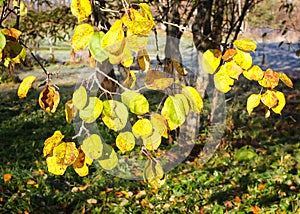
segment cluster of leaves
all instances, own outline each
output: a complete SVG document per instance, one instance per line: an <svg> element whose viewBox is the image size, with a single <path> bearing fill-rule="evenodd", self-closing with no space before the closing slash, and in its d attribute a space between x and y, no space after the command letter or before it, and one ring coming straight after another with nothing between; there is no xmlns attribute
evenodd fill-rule
<svg viewBox="0 0 300 214"><path fill-rule="evenodd" d="M96 67L96 73L85 79L82 83L74 92L71 100L66 103L65 108L66 119L69 124L75 119L80 119L82 123L79 133L72 138L84 137L82 144L77 148L75 142L62 142L64 137L59 130L45 141L44 154L47 158L48 170L53 174L62 175L68 166L72 165L77 173L81 176L85 176L88 172L88 166L95 159L104 170L112 170L118 165L119 159L117 153L112 146L105 143L101 136L90 132L85 125L101 120L110 129L119 133L114 141L121 154L132 151L137 145L141 145L141 151L147 158L143 173L144 179L152 188L159 188L165 181L163 168L154 155L161 143L163 138L170 138L170 132L180 127L185 121L190 111L200 114L203 107L203 100L196 89L166 76L166 74L158 70L152 70L146 48L149 33L155 24L149 6L144 3L136 5L124 5L124 12L121 18L116 20L109 30L105 33L85 22L93 11L89 0L72 0L71 11L80 24L76 28L70 44L75 52L88 47L92 58L101 63L108 59L111 64L121 64L128 69L128 77L122 85L116 80L112 79L122 90L119 94L119 102L117 98L104 100L100 99L102 94L98 97L88 95L94 85L111 95L113 93L103 89L97 78L97 74L107 77L105 73ZM250 114L261 101L267 108L266 117L270 115L270 109L279 114L286 103L283 93L274 90L280 78L287 86L292 87L292 81L283 73L275 72L270 69L264 72L257 66L252 64L252 58L250 52L256 50L256 44L250 40L236 40L233 44L236 48L227 49L223 55L220 50L210 49L204 53L202 62L205 72L213 74L216 88L225 93L230 90L235 80L242 74L248 79L257 81L263 87L267 89L264 94L254 94L249 97L247 103L247 109ZM155 113L150 111L150 104L145 96L138 90L133 90L136 80L134 72L129 70L134 60L133 53L137 54L137 60L140 67L146 74L144 81L146 87L150 90L166 90L175 84L180 87L180 93L168 95ZM50 85L49 73L44 84L46 84L39 97L40 106L48 112L54 113L59 102L59 94L54 85ZM18 94L21 98L25 97L29 89L36 78L31 76L24 79L19 88ZM187 75L180 63L175 62L176 70L182 75Z"/></svg>
<svg viewBox="0 0 300 214"><path fill-rule="evenodd" d="M209 74L214 74L214 79L215 87L222 92L226 93L231 90L231 89L234 84L234 80L238 80L241 74L247 79L250 80L257 81L259 85L263 87L259 94L251 94L247 100L247 110L250 115L254 109L261 103L262 103L266 111L265 117L268 118L270 116L271 110L276 114L280 114L286 103L284 94L281 92L274 89L278 84L280 79L287 86L292 88L293 84L290 78L284 72L276 72L269 68L264 72L258 65L253 65L251 53L256 50L256 44L251 40L246 39L242 40L236 40L232 43L236 48L230 48L225 51L223 55L219 49L208 49L203 55L202 62L204 71ZM264 87L266 90L262 91Z"/></svg>

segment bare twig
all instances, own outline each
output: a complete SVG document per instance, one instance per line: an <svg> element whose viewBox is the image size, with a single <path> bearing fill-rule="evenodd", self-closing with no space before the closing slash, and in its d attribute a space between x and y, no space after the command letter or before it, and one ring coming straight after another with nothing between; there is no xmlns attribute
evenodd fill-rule
<svg viewBox="0 0 300 214"><path fill-rule="evenodd" d="M161 22L164 24L169 25L179 28L180 31L183 32L188 30L188 28L181 25L176 24L164 21Z"/></svg>
<svg viewBox="0 0 300 214"><path fill-rule="evenodd" d="M126 91L130 90L129 89L125 87L116 80L108 75L104 72L102 71L98 68L95 69L96 71L97 72L104 76L108 79L114 82L115 83L121 88ZM96 80L97 82L97 77ZM99 85L98 82L97 84Z"/></svg>
<svg viewBox="0 0 300 214"><path fill-rule="evenodd" d="M74 137L73 135L72 139L73 139L77 138L81 136L83 131L85 131L85 134L89 136L90 135L90 131L84 126L85 122L83 120L79 131Z"/></svg>

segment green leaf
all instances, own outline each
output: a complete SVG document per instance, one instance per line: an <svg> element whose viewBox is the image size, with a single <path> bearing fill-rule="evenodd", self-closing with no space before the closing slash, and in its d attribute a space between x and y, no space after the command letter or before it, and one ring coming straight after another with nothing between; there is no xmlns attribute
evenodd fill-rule
<svg viewBox="0 0 300 214"><path fill-rule="evenodd" d="M79 111L79 115L81 119L85 121L87 123L91 123L95 121L100 115L103 109L103 104L101 100L99 98L95 97L89 97L89 101L87 106L83 109Z"/></svg>
<svg viewBox="0 0 300 214"><path fill-rule="evenodd" d="M236 151L234 155L235 155L236 160L241 161L247 161L252 159L256 157L257 155L257 154L252 147L251 147L247 145L248 146L245 146Z"/></svg>
<svg viewBox="0 0 300 214"><path fill-rule="evenodd" d="M0 6L1 8L4 4L4 0L0 0Z"/></svg>
<svg viewBox="0 0 300 214"><path fill-rule="evenodd" d="M151 135L145 138L142 138L143 142L144 145L147 150L152 151L157 150L161 143L161 134L156 130L154 130Z"/></svg>
<svg viewBox="0 0 300 214"><path fill-rule="evenodd" d="M99 165L104 169L107 170L111 170L116 167L118 163L118 159L117 155L115 151L110 145L106 144L104 144L103 147L103 151L102 155L98 161Z"/></svg>
<svg viewBox="0 0 300 214"><path fill-rule="evenodd" d="M166 100L162 109L161 113L166 119L170 130L174 130L175 129L183 124L186 118L185 112L183 104L180 99L174 96L169 96Z"/></svg>
<svg viewBox="0 0 300 214"><path fill-rule="evenodd" d="M92 55L95 59L101 63L108 58L108 54L102 47L102 39L105 34L105 33L101 31L99 32L94 32L91 36L89 40L88 47Z"/></svg>

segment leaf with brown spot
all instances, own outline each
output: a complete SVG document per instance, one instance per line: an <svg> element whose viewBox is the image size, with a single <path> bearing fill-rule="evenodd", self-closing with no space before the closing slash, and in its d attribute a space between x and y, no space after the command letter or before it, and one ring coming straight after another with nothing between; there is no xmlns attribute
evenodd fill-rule
<svg viewBox="0 0 300 214"><path fill-rule="evenodd" d="M39 99L39 104L41 108L48 112L54 113L55 112L60 101L60 96L59 92L53 87L48 85L47 86L43 88L44 89L40 92Z"/></svg>

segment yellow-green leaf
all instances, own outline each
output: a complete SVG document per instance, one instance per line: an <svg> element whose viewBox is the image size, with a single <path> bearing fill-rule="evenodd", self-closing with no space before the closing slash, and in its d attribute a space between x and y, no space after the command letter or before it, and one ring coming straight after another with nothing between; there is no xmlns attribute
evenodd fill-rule
<svg viewBox="0 0 300 214"><path fill-rule="evenodd" d="M166 119L170 130L173 130L177 128L183 124L186 118L185 112L183 104L180 99L174 96L169 96L166 100L162 109L161 113Z"/></svg>
<svg viewBox="0 0 300 214"><path fill-rule="evenodd" d="M231 90L231 88L234 84L234 80L228 75L224 66L225 65L222 65L219 70L214 76L214 80L215 86L218 90L224 93L226 93Z"/></svg>
<svg viewBox="0 0 300 214"><path fill-rule="evenodd" d="M150 121L154 130L158 132L159 134L165 138L168 138L168 128L166 119L161 115L157 113L153 112L155 113L152 113L150 117Z"/></svg>
<svg viewBox="0 0 300 214"><path fill-rule="evenodd" d="M149 186L155 189L157 189L161 187L164 184L165 180L164 172L162 167L159 161L154 159L149 159L151 160L147 160L145 166L143 173L144 181L148 183Z"/></svg>
<svg viewBox="0 0 300 214"><path fill-rule="evenodd" d="M1 29L0 31L0 51L2 51L6 45L6 38L3 32L2 31Z"/></svg>
<svg viewBox="0 0 300 214"><path fill-rule="evenodd" d="M285 96L282 92L276 91L274 91L276 98L277 96L278 101L277 105L271 109L277 114L281 114L281 112L284 107L286 103Z"/></svg>
<svg viewBox="0 0 300 214"><path fill-rule="evenodd" d="M71 47L76 51L85 49L88 46L89 40L94 31L94 28L89 24L84 23L86 24L81 24L77 26L76 27L73 35L71 41Z"/></svg>
<svg viewBox="0 0 300 214"><path fill-rule="evenodd" d="M101 63L108 58L108 53L103 49L102 44L102 38L104 37L105 33L101 31L99 32L93 32L89 40L88 46L90 51L92 55L97 61Z"/></svg>
<svg viewBox="0 0 300 214"><path fill-rule="evenodd" d="M157 150L161 143L161 134L156 130L154 130L150 136L143 138L142 137L143 143L143 144L147 150L152 151Z"/></svg>
<svg viewBox="0 0 300 214"><path fill-rule="evenodd" d="M293 88L293 82L291 80L285 73L281 72L277 72L278 75L280 80L287 86L291 88Z"/></svg>
<svg viewBox="0 0 300 214"><path fill-rule="evenodd" d="M181 94L175 94L175 97L179 99L181 101L185 111L186 116L189 112L190 108L189 102L187 96L189 96L189 89L185 89L188 90L184 92L188 94L187 95ZM194 103L194 101L192 101L193 103L191 104L196 105L197 105L196 103L196 99ZM201 105L201 100L199 104ZM202 103L202 108L203 106L203 101ZM198 99L198 96L195 98ZM197 107L196 110L199 110ZM191 97L194 95L190 95Z"/></svg>
<svg viewBox="0 0 300 214"><path fill-rule="evenodd" d="M149 112L149 104L147 99L141 94L137 92L133 91L126 91L121 94L122 101L123 103L128 106L131 112L137 115L141 115L145 114Z"/></svg>
<svg viewBox="0 0 300 214"><path fill-rule="evenodd" d="M80 110L84 108L86 106L88 97L87 98L87 93L85 87L81 86L79 88L75 90L72 97L72 101L75 107Z"/></svg>
<svg viewBox="0 0 300 214"><path fill-rule="evenodd" d="M83 142L81 146L81 148L87 157L91 159L92 160L100 158L102 154L103 150L103 144L100 136L96 134L91 134L93 135L88 136Z"/></svg>
<svg viewBox="0 0 300 214"><path fill-rule="evenodd" d="M103 153L101 157L98 161L99 165L104 169L107 170L111 170L117 166L118 164L118 157L115 151L110 145L106 144L104 144L103 149Z"/></svg>
<svg viewBox="0 0 300 214"><path fill-rule="evenodd" d="M87 123L91 123L95 121L100 115L103 109L103 104L101 100L99 98L95 97L89 97L89 101L87 106L83 109L79 111L79 115L81 119Z"/></svg>
<svg viewBox="0 0 300 214"><path fill-rule="evenodd" d="M182 93L187 99L188 100L192 111L196 113L200 113L202 111L203 107L203 101L198 91L194 88L190 86L185 86L187 87L182 88Z"/></svg>
<svg viewBox="0 0 300 214"><path fill-rule="evenodd" d="M274 107L277 106L278 102L278 99L275 92L272 90L267 90L263 95L262 93L261 99L262 103L268 107L269 109Z"/></svg>
<svg viewBox="0 0 300 214"><path fill-rule="evenodd" d="M44 87L40 93L39 98L39 104L41 108L48 112L54 113L55 112L60 101L60 96L59 92L53 87L48 85Z"/></svg>
<svg viewBox="0 0 300 214"><path fill-rule="evenodd" d="M251 80L260 81L264 76L264 72L258 65L254 65L249 69L244 71L243 74L247 79Z"/></svg>
<svg viewBox="0 0 300 214"><path fill-rule="evenodd" d="M249 39L243 39L239 40L235 40L233 43L237 48L242 50L245 51L253 51L253 52L255 51L257 47L255 42Z"/></svg>
<svg viewBox="0 0 300 214"><path fill-rule="evenodd" d="M152 133L153 130L151 122L147 119L138 119L140 120L136 121L132 127L132 131L135 137L138 138L144 138L149 137Z"/></svg>
<svg viewBox="0 0 300 214"><path fill-rule="evenodd" d="M102 119L105 125L109 128L115 131L117 131L121 130L126 126L128 117L128 111L125 105L122 103L118 101L112 100L105 100L103 103L103 110Z"/></svg>
<svg viewBox="0 0 300 214"><path fill-rule="evenodd" d="M62 140L64 137L60 131L55 131L53 135L45 140L44 144L43 153L44 157L50 154L52 154L54 147L55 147L59 144L60 144Z"/></svg>
<svg viewBox="0 0 300 214"><path fill-rule="evenodd" d="M87 19L92 12L92 8L91 5L90 0L72 0L71 5L71 11L74 16L77 17L79 23L80 22L84 20Z"/></svg>
<svg viewBox="0 0 300 214"><path fill-rule="evenodd" d="M29 90L32 86L32 83L36 81L37 79L37 77L35 76L28 76L24 78L20 85L18 89L18 94L19 98L25 98Z"/></svg>
<svg viewBox="0 0 300 214"><path fill-rule="evenodd" d="M249 116L252 113L253 109L257 107L259 105L261 97L261 94L252 94L248 97L247 102L247 109Z"/></svg>
<svg viewBox="0 0 300 214"><path fill-rule="evenodd" d="M209 73L207 74L212 74L216 71L220 64L222 55L221 51L217 49L207 49L209 50L205 51L202 57L202 64L204 72Z"/></svg>
<svg viewBox="0 0 300 214"><path fill-rule="evenodd" d="M123 132L119 133L116 139L116 145L120 150L123 153L133 150L133 149L135 145L135 139L134 135L130 132Z"/></svg>

